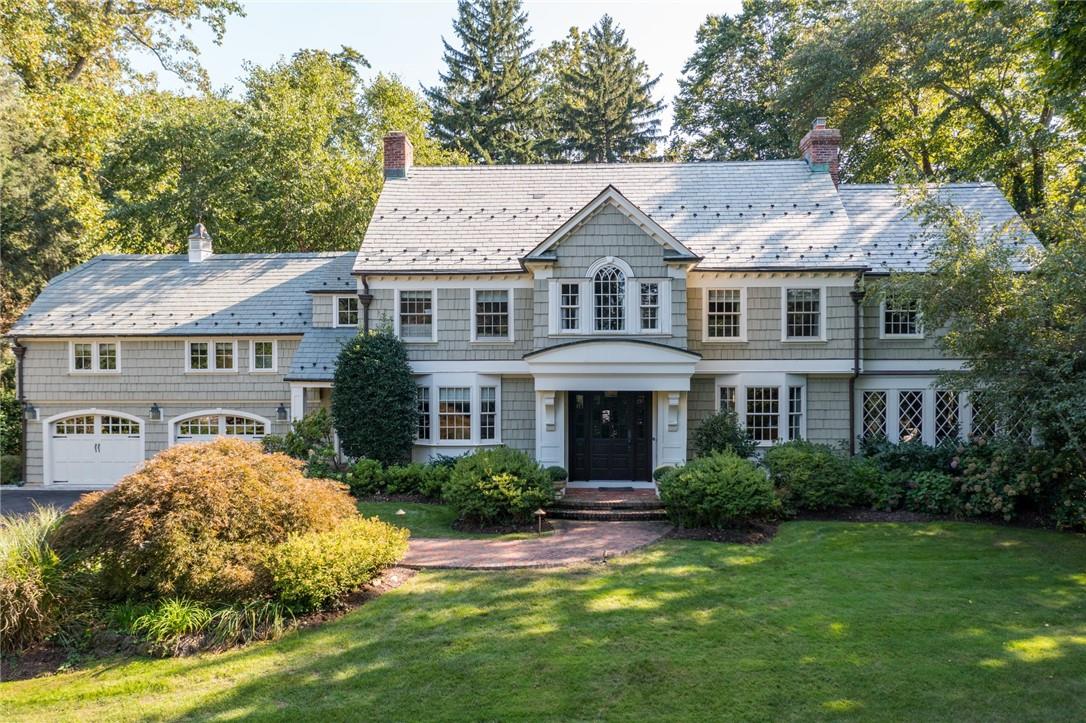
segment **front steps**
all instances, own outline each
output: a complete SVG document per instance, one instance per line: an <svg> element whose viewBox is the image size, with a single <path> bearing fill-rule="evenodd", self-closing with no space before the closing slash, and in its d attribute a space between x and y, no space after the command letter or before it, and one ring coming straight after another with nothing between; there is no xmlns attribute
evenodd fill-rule
<svg viewBox="0 0 1086 723"><path fill-rule="evenodd" d="M567 488L565 495L556 501L548 511L549 518L554 519L589 521L636 521L665 520L667 516L654 490L644 489L617 489Z"/></svg>

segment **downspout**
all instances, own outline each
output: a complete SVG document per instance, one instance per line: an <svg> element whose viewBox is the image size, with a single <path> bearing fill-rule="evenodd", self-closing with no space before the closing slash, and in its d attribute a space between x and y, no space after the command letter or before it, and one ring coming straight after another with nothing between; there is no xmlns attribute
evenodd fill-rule
<svg viewBox="0 0 1086 723"><path fill-rule="evenodd" d="M28 464L27 445L28 423L25 406L26 404L24 392L24 359L27 349L16 340L13 346L13 350L16 360L16 389L20 412L20 426L21 480L25 484L27 480Z"/></svg>
<svg viewBox="0 0 1086 723"><path fill-rule="evenodd" d="M850 455L856 455L856 380L861 374L862 304L866 294L865 290L859 286L862 280L862 274L857 279L856 285L849 295L853 303L853 369L849 381L848 397L849 401L849 449Z"/></svg>
<svg viewBox="0 0 1086 723"><path fill-rule="evenodd" d="M368 334L370 330L370 317L369 319L370 306L373 300L373 295L370 293L366 276L363 272L359 277L363 290L358 296L363 309L363 333Z"/></svg>

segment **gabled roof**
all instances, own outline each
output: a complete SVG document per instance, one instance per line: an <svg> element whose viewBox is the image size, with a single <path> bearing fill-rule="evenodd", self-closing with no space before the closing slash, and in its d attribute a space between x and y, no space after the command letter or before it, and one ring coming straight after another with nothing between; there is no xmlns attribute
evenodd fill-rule
<svg viewBox="0 0 1086 723"><path fill-rule="evenodd" d="M835 187L828 173L814 171L802 160L778 161L440 167L415 167L408 178L386 182L353 268L356 273L445 273L520 272L522 260L555 240L595 203L623 200L640 211L661 238L669 238L700 258L696 270L798 269L844 269L911 270L926 268L926 240L912 238L920 228L900 201L898 186L888 185ZM988 228L1017 217L1012 207L992 184L950 184L943 186L951 200L982 214ZM1038 242L1026 231L1022 243L1030 246ZM615 196L600 192L609 187L616 189Z"/></svg>
<svg viewBox="0 0 1086 723"><path fill-rule="evenodd" d="M12 336L147 335L265 335L302 334L311 328L312 301L306 290L353 287L351 272L353 253L314 253L306 254L264 254L214 255L199 263L190 263L185 255L103 255L74 268L52 280L8 333Z"/></svg>
<svg viewBox="0 0 1086 723"><path fill-rule="evenodd" d="M642 231L666 248L676 257L684 257L696 262L699 258L668 231L641 210L610 183L591 201L559 227L524 257L525 261L542 257L554 246L571 233L603 207L608 205L615 208L640 227Z"/></svg>

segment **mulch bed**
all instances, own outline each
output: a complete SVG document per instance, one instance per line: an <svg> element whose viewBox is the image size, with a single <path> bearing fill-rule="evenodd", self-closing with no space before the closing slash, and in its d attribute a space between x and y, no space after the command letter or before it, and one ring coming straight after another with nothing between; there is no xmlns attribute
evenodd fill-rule
<svg viewBox="0 0 1086 723"><path fill-rule="evenodd" d="M7 681L28 679L91 666L104 658L117 657L133 659L141 657L154 657L145 641L134 636L107 630L96 632L89 649L76 651L53 642L46 642L18 654L6 654L0 657L0 680ZM329 611L320 611L296 618L292 629L312 628L339 618L385 593L402 585L417 574L418 570L402 567L394 567L386 570L376 578L342 600L337 608ZM185 656L202 652L220 652L226 648L201 645L197 635L191 640L184 641L177 656Z"/></svg>
<svg viewBox="0 0 1086 723"><path fill-rule="evenodd" d="M675 528L664 537L673 539L693 540L750 545L768 543L777 532L778 524L753 524L743 528L731 529L701 528Z"/></svg>
<svg viewBox="0 0 1086 723"><path fill-rule="evenodd" d="M892 511L885 511L866 509L865 508L819 512L805 512L791 519L803 521L844 521L865 523L870 522L890 522L905 523L928 522L939 520L950 520L950 517L933 515L902 510Z"/></svg>
<svg viewBox="0 0 1086 723"><path fill-rule="evenodd" d="M539 525L535 522L523 524L489 525L481 525L457 520L452 523L452 527L459 531L472 533L495 534L525 533L523 532L535 533L540 530ZM542 532L549 532L555 529L549 521L544 520L542 524Z"/></svg>

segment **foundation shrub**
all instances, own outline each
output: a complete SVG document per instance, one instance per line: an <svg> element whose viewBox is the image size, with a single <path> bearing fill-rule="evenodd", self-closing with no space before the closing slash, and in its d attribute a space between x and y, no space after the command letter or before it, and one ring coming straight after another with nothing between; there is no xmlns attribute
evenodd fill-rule
<svg viewBox="0 0 1086 723"><path fill-rule="evenodd" d="M104 600L149 600L173 597L211 602L251 600L265 596L273 589L265 564L269 550L295 534L329 531L342 522L357 517L354 501L338 483L304 477L302 463L283 454L265 454L257 444L221 438L210 443L182 445L164 451L109 490L85 496L65 516L52 539L58 551L98 567L97 592Z"/></svg>
<svg viewBox="0 0 1086 723"><path fill-rule="evenodd" d="M793 513L799 511L818 511L846 507L853 504L853 494L850 485L849 463L847 458L829 446L800 440L796 440L776 445L766 451L764 459L772 483L786 511Z"/></svg>
<svg viewBox="0 0 1086 723"><path fill-rule="evenodd" d="M553 484L544 469L526 453L505 447L497 447L476 452L460 459L452 470L450 478L444 489L445 500L456 512L461 520L481 524L524 524L530 522L534 511L553 502L554 496Z"/></svg>
<svg viewBox="0 0 1086 723"><path fill-rule="evenodd" d="M912 477L905 495L905 506L909 511L931 514L950 514L958 512L960 508L960 499L958 493L959 480L945 473L933 471L924 471L916 474Z"/></svg>
<svg viewBox="0 0 1086 723"><path fill-rule="evenodd" d="M557 465L546 467L546 473L552 482L560 482L568 480L568 472L564 467Z"/></svg>
<svg viewBox="0 0 1086 723"><path fill-rule="evenodd" d="M666 473L658 484L660 498L673 522L682 527L731 528L774 517L780 512L780 503L774 493L773 486L762 469L733 452L717 452L691 461Z"/></svg>
<svg viewBox="0 0 1086 723"><path fill-rule="evenodd" d="M731 452L742 458L748 458L754 455L757 445L747 430L741 425L735 412L726 409L703 420L694 433L692 443L695 457L707 456L717 452Z"/></svg>
<svg viewBox="0 0 1086 723"><path fill-rule="evenodd" d="M357 497L361 497L376 494L384 488L385 482L384 468L379 461L362 457L354 463L346 475L345 480L353 494Z"/></svg>
<svg viewBox="0 0 1086 723"><path fill-rule="evenodd" d="M394 564L406 553L408 531L383 522L375 518L357 518L340 524L332 530L291 535L286 541L273 549L269 557L268 564L277 598L295 612L308 612L328 606L338 598L368 582L383 569Z"/></svg>

